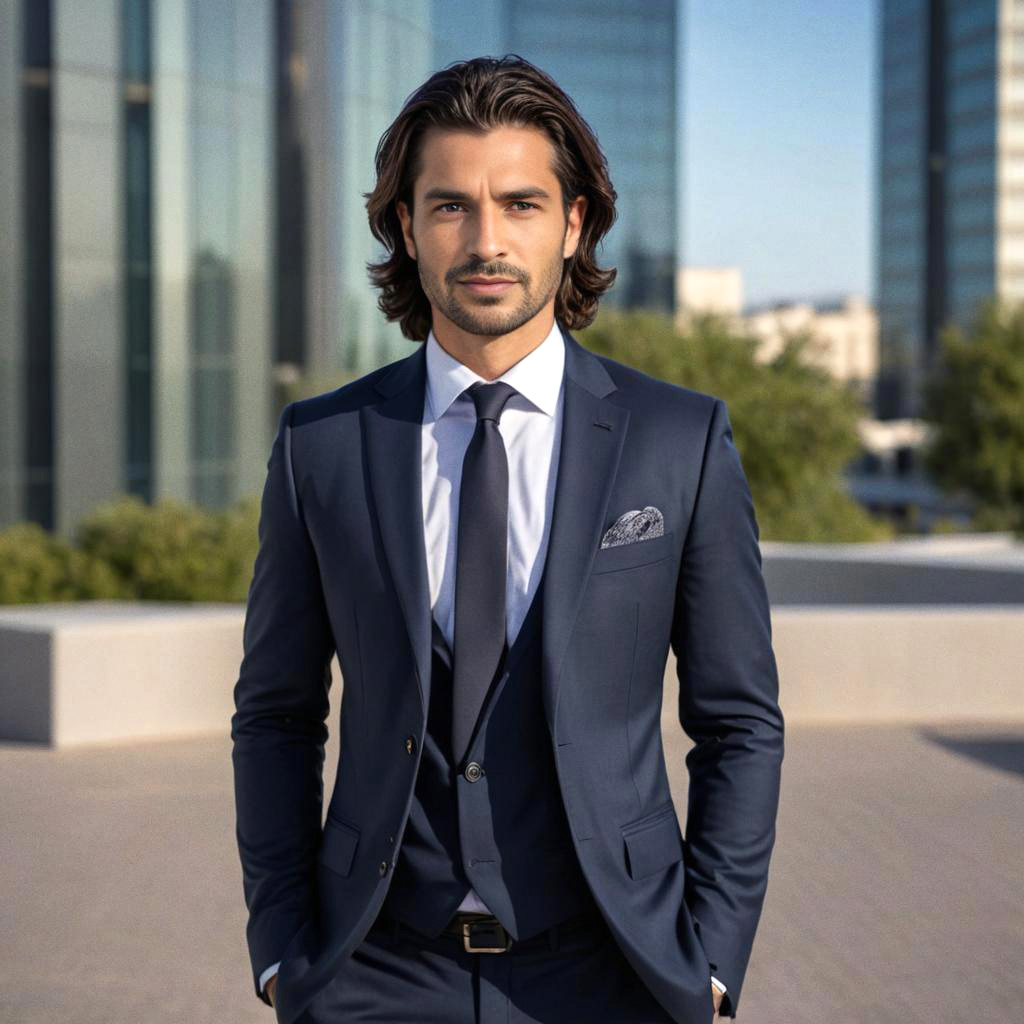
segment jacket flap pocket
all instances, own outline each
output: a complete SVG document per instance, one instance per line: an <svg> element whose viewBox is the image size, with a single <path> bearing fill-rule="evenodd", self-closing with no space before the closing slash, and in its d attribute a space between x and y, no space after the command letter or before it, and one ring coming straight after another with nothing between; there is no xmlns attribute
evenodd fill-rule
<svg viewBox="0 0 1024 1024"><path fill-rule="evenodd" d="M328 816L325 823L318 858L321 864L344 876L349 874L361 831L353 826Z"/></svg>
<svg viewBox="0 0 1024 1024"><path fill-rule="evenodd" d="M635 879L645 877L665 868L683 857L683 842L678 822L674 813L670 810L643 827L623 834L627 856L627 868L631 877Z"/></svg>

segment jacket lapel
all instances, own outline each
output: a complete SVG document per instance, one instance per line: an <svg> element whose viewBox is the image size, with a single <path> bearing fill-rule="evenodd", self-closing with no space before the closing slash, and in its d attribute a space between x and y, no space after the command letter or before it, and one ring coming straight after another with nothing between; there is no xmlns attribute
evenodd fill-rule
<svg viewBox="0 0 1024 1024"><path fill-rule="evenodd" d="M413 354L397 363L375 383L376 390L384 396L380 403L362 408L361 413L371 487L383 546L410 640L425 718L428 712L431 671L431 615L423 524L421 463L423 406L426 380L425 345L421 344Z"/></svg>
<svg viewBox="0 0 1024 1024"><path fill-rule="evenodd" d="M627 431L630 411L605 399L617 388L601 362L562 328L566 346L561 447L545 570L542 576L542 685L546 719L554 737L561 663L580 606L584 585L601 538L607 506ZM412 355L395 363L374 385L383 401L361 409L369 476L383 546L411 644L424 715L428 713L431 671L431 611L423 529L421 459L422 420L426 381L425 345L420 345Z"/></svg>
<svg viewBox="0 0 1024 1024"><path fill-rule="evenodd" d="M605 399L617 388L597 356L582 347L563 327L566 349L561 447L545 571L543 575L542 638L542 682L545 711L551 735L556 741L557 703L563 657L578 613L587 577L601 538L608 504L630 419L630 411Z"/></svg>

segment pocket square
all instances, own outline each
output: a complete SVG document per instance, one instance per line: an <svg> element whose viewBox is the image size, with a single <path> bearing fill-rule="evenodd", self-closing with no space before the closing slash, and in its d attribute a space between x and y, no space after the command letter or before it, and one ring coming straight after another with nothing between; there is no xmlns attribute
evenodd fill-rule
<svg viewBox="0 0 1024 1024"><path fill-rule="evenodd" d="M641 541L664 535L664 521L662 512L654 506L647 506L641 510L633 510L623 513L604 534L600 547L605 548Z"/></svg>

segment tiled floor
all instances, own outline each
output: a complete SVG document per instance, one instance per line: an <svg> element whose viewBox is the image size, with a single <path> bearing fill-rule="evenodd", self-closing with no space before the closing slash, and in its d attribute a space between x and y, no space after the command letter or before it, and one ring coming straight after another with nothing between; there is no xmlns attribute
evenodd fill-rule
<svg viewBox="0 0 1024 1024"><path fill-rule="evenodd" d="M745 1024L879 1024L966 1024L977 1020L1024 1021L1024 727L788 727L782 798L768 895L737 1018ZM273 1013L253 995L244 938L245 914L235 840L230 740L222 737L55 752L16 744L0 745L0 1020L6 1024L217 1024L273 1021ZM683 759L690 742L676 729L666 728L666 745L680 817L685 814L687 781ZM337 756L330 744L325 778L332 780Z"/></svg>

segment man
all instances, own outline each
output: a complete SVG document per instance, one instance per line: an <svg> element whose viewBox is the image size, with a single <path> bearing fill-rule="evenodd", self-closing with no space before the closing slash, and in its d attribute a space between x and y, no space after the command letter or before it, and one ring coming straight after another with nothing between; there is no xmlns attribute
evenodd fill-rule
<svg viewBox="0 0 1024 1024"><path fill-rule="evenodd" d="M377 186L367 199L371 228L389 252L371 271L383 312L421 345L415 353L330 393L285 408L269 460L232 727L237 816L254 984L282 1022L709 1022L717 1011L734 1017L766 889L783 757L783 724L754 510L723 400L665 383L584 349L568 331L591 322L615 272L597 267L594 250L614 219L614 193L597 140L558 85L520 57L462 62L432 76L408 101L377 147ZM660 735L663 674L670 644L677 657L680 723L695 744L686 759L690 780L685 840L673 806ZM344 679L338 773L322 826L322 778L331 656L336 650Z"/></svg>

